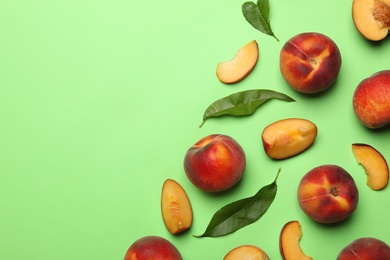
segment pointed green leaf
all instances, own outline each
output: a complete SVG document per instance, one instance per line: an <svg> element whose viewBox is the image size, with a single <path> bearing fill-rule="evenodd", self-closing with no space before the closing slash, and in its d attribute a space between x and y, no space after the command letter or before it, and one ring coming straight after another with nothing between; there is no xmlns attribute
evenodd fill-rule
<svg viewBox="0 0 390 260"><path fill-rule="evenodd" d="M203 125L206 120L212 117L219 117L224 115L241 116L245 116L250 115L261 105L267 101L271 99L277 99L288 102L296 101L288 96L282 93L271 90L263 89L254 89L252 90L248 90L235 93L218 100L212 103L205 111L203 117L203 121L200 127Z"/></svg>
<svg viewBox="0 0 390 260"><path fill-rule="evenodd" d="M256 5L254 2L245 2L242 6L242 12L246 20L256 29L265 34L272 36L278 41L280 40L274 35L274 34L271 28L269 16L269 11L270 9L268 0L258 0Z"/></svg>
<svg viewBox="0 0 390 260"><path fill-rule="evenodd" d="M276 195L277 189L276 181L280 172L280 168L275 179L272 183L261 188L254 196L242 199L226 205L217 211L212 218L205 232L202 235L194 237L217 237L227 235L255 222L263 216L274 200Z"/></svg>

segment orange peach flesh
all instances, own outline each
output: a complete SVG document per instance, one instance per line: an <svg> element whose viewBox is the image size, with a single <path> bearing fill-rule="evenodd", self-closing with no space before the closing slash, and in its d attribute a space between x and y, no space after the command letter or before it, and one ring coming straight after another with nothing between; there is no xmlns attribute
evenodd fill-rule
<svg viewBox="0 0 390 260"><path fill-rule="evenodd" d="M282 229L280 236L280 250L283 260L311 260L312 258L304 253L300 247L299 242L302 236L302 232L300 224L298 221L291 221L286 223Z"/></svg>
<svg viewBox="0 0 390 260"><path fill-rule="evenodd" d="M242 259L249 260L269 260L269 258L265 252L261 249L255 246L251 245L243 245L238 247L237 247L228 252L228 254L222 259L225 260L244 260Z"/></svg>
<svg viewBox="0 0 390 260"><path fill-rule="evenodd" d="M373 190L380 190L386 187L389 180L389 169L386 161L382 154L372 146L365 144L360 144L356 143L352 145L352 149L355 156L358 162L364 169L367 175L367 185Z"/></svg>
<svg viewBox="0 0 390 260"><path fill-rule="evenodd" d="M390 0L354 0L352 7L352 15L354 23L357 29L363 36L369 40L376 41L381 40L386 37L389 32L390 28Z"/></svg>
<svg viewBox="0 0 390 260"><path fill-rule="evenodd" d="M216 75L221 82L228 84L236 83L242 80L252 71L256 64L258 59L259 54L257 41L253 40L244 46L240 48L235 56L232 60L218 63L216 71Z"/></svg>
<svg viewBox="0 0 390 260"><path fill-rule="evenodd" d="M163 185L161 200L161 208L163 220L165 225L169 232L173 234L177 234L186 230L191 227L192 223L193 214L191 205L187 195L185 191L180 184L175 181L171 179L167 179Z"/></svg>
<svg viewBox="0 0 390 260"><path fill-rule="evenodd" d="M300 153L308 148L314 141L317 135L317 128L315 124L310 121L304 119L292 118L280 120L268 126L263 130L262 137L263 145L266 153L270 158L277 159L282 159L290 157Z"/></svg>

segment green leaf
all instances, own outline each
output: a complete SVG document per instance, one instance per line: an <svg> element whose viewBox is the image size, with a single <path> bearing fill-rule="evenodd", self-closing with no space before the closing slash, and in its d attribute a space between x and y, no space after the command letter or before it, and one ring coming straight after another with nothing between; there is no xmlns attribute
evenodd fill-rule
<svg viewBox="0 0 390 260"><path fill-rule="evenodd" d="M216 212L212 218L205 232L202 235L194 237L217 237L227 235L255 222L263 216L274 200L276 195L277 189L276 181L279 175L281 169L279 169L275 179L272 183L261 188L254 196L242 199L229 204L223 207Z"/></svg>
<svg viewBox="0 0 390 260"><path fill-rule="evenodd" d="M242 12L246 20L256 29L265 34L272 36L273 36L278 42L279 40L274 34L271 28L269 16L269 11L270 9L268 0L258 0L257 5L253 2L245 2L242 6Z"/></svg>
<svg viewBox="0 0 390 260"><path fill-rule="evenodd" d="M212 103L205 111L203 117L203 123L198 127L202 127L206 120L212 117L219 117L224 115L243 116L251 115L258 107L267 101L271 99L277 99L288 102L296 101L288 96L282 93L271 90L263 89L254 89L252 90L248 90L235 93L218 100Z"/></svg>

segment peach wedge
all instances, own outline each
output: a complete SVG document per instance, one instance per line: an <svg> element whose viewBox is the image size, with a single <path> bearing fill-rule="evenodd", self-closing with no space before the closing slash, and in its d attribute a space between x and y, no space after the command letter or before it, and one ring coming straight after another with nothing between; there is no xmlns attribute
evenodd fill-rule
<svg viewBox="0 0 390 260"><path fill-rule="evenodd" d="M362 165L367 175L367 185L373 190L380 190L386 187L389 179L389 169L386 160L383 156L378 150L371 146L367 144L357 143L352 144L352 149L353 153L357 160L360 165Z"/></svg>
<svg viewBox="0 0 390 260"><path fill-rule="evenodd" d="M236 247L227 253L223 260L240 260L244 259L247 260L269 260L268 256L263 250L256 246L250 245L244 245Z"/></svg>
<svg viewBox="0 0 390 260"><path fill-rule="evenodd" d="M193 216L192 209L189 199L185 191L180 184L175 181L171 179L167 179L163 185L161 199L161 208L163 220L165 225L169 232L173 234L177 234L182 232L190 228L192 224L192 220Z"/></svg>
<svg viewBox="0 0 390 260"><path fill-rule="evenodd" d="M354 0L352 6L352 16L354 24L359 33L367 39L373 41L379 41L383 39L388 35L390 28L390 0Z"/></svg>
<svg viewBox="0 0 390 260"><path fill-rule="evenodd" d="M271 159L284 159L298 154L302 152L312 145L317 135L317 126L309 120L297 118L289 118L287 119L279 120L265 127L262 133L262 141L265 152Z"/></svg>
<svg viewBox="0 0 390 260"><path fill-rule="evenodd" d="M222 82L226 84L231 84L236 83L242 80L252 71L256 64L258 59L259 54L257 41L253 40L245 45L239 49L234 58L228 61L218 63L216 70L216 74L218 79Z"/></svg>
<svg viewBox="0 0 390 260"><path fill-rule="evenodd" d="M299 222L295 220L286 223L281 230L279 243L281 256L282 256L283 260L312 260L312 258L304 253L300 247L299 242L302 236L302 232L301 227Z"/></svg>

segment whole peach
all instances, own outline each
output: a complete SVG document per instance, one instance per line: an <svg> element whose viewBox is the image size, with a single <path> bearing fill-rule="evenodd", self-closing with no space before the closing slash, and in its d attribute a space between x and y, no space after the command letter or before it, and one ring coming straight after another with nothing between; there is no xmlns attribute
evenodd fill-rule
<svg viewBox="0 0 390 260"><path fill-rule="evenodd" d="M329 88L335 82L340 70L342 61L340 52L338 47L334 41L324 34L312 32L307 32L296 35L287 41L282 48L280 54L280 70L283 77L290 86L297 91L303 93L315 93L323 91Z"/></svg>
<svg viewBox="0 0 390 260"><path fill-rule="evenodd" d="M348 172L339 166L335 165L322 165L312 169L302 177L298 189L298 200L301 208L312 220L322 223L334 223L345 219L353 213L358 203L358 190L354 180Z"/></svg>
<svg viewBox="0 0 390 260"><path fill-rule="evenodd" d="M359 238L355 240L342 249L337 257L337 260L381 260L390 259L390 247L383 241L375 238L369 237L362 237L364 238Z"/></svg>
<svg viewBox="0 0 390 260"><path fill-rule="evenodd" d="M369 128L374 129L382 127L390 123L390 70L385 70L376 73L365 79L360 82L355 90L353 97L353 105L354 113L363 125Z"/></svg>
<svg viewBox="0 0 390 260"><path fill-rule="evenodd" d="M218 134L212 134L203 138L190 147L188 151L186 152L184 160L184 169L187 176L194 185L201 190L208 192L218 192L230 188L240 181L246 166L246 156L240 144L230 136Z"/></svg>
<svg viewBox="0 0 390 260"><path fill-rule="evenodd" d="M157 236L145 236L135 241L128 249L125 255L124 260L144 260L163 259L178 260L182 260L182 256L176 247L169 241L164 238Z"/></svg>

